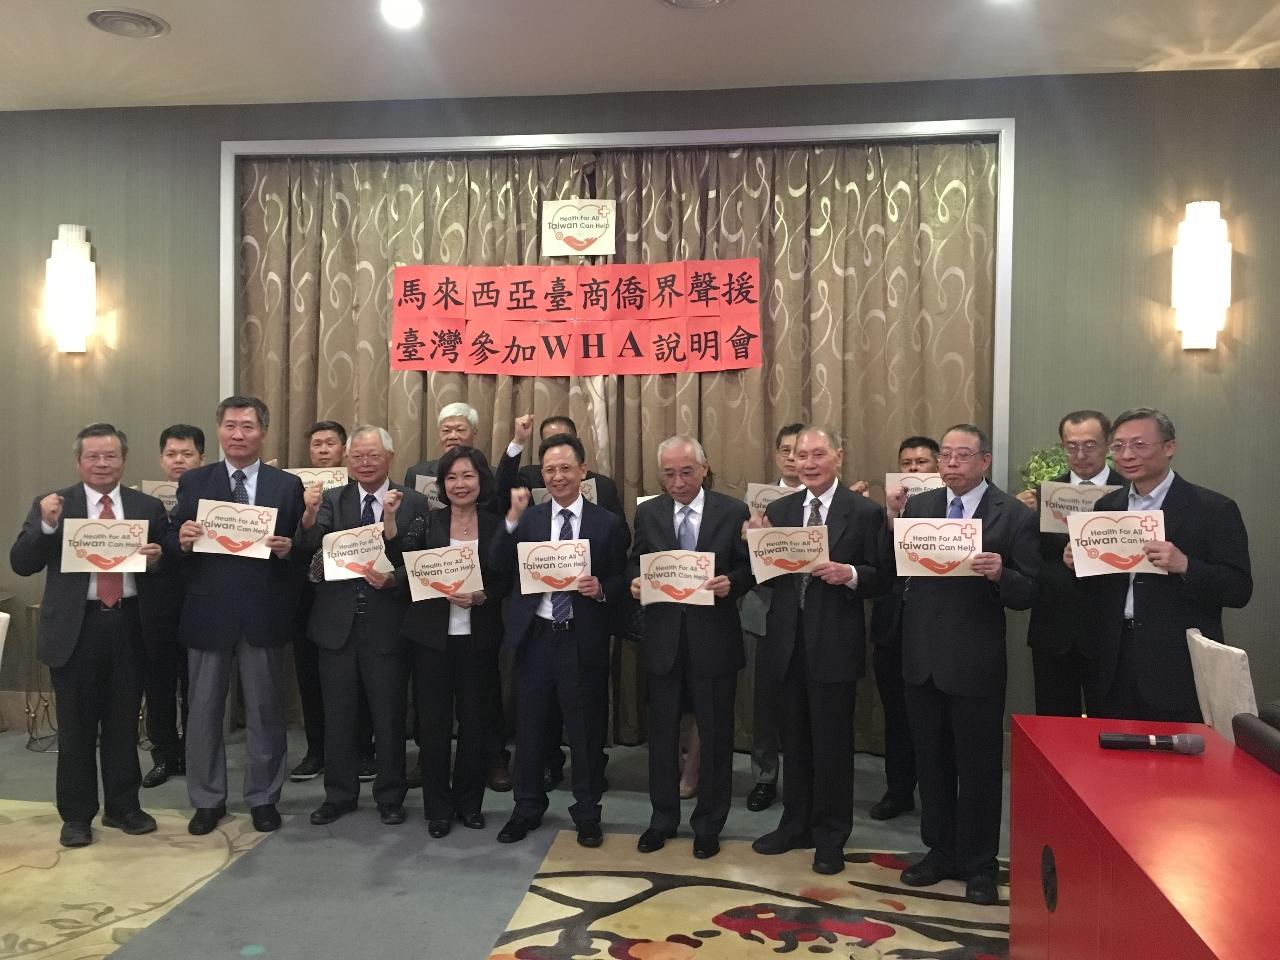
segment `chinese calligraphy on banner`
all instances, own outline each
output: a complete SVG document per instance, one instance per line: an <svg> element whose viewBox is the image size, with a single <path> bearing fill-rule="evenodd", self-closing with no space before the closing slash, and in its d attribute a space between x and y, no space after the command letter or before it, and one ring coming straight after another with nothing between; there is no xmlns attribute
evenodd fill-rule
<svg viewBox="0 0 1280 960"><path fill-rule="evenodd" d="M424 265L395 268L392 297L391 367L401 369L548 377L703 372L761 367L759 260L741 259L721 261L688 261L660 264L482 267Z"/></svg>

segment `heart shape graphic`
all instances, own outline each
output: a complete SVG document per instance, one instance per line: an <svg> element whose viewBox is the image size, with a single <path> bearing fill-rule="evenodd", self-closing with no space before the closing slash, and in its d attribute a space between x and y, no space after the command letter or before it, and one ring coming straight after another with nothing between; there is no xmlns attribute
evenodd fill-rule
<svg viewBox="0 0 1280 960"><path fill-rule="evenodd" d="M91 551L95 548L75 547L75 553L78 558L86 560L100 570L109 571L137 553L141 546L142 527L136 524L129 527L129 534L135 538L135 542L120 545L119 549L124 549L127 545L127 551L123 553L107 555ZM90 523L81 527L74 543L110 535L110 529L106 524Z"/></svg>
<svg viewBox="0 0 1280 960"><path fill-rule="evenodd" d="M529 552L528 565L549 561L554 558L563 558L566 562L564 569L570 572L566 575L550 575L534 570L529 571L531 578L549 586L554 590L563 590L586 573L586 560L585 551L581 545L572 543L554 547L542 545Z"/></svg>
<svg viewBox="0 0 1280 960"><path fill-rule="evenodd" d="M551 218L548 225L556 239L561 241L576 252L581 252L589 248L605 235L611 224L604 207L598 204L586 204L578 206L570 205L559 208ZM594 217L598 219L594 227L588 227L584 221L588 217Z"/></svg>
<svg viewBox="0 0 1280 960"><path fill-rule="evenodd" d="M438 560L429 565L438 569L439 564L457 554L456 567L451 565L450 569L458 569L458 579L449 582L433 579L433 573L425 569L426 565L425 558L418 558L411 572L421 584L448 596L453 596L459 591L475 569L474 551L469 547L448 549L437 554Z"/></svg>
<svg viewBox="0 0 1280 960"><path fill-rule="evenodd" d="M343 568L361 575L370 572L383 550L381 529L367 528L341 534L332 541L330 551L335 563Z"/></svg>
<svg viewBox="0 0 1280 960"><path fill-rule="evenodd" d="M821 553L821 535L813 536L808 530L792 533L779 533L767 534L761 538L757 545L757 554L765 566L774 566L789 573L793 573L813 562ZM782 546L789 552L802 554L801 558L794 558L768 555L769 551Z"/></svg>
<svg viewBox="0 0 1280 960"><path fill-rule="evenodd" d="M1139 517L1131 515L1115 519L1107 517L1093 517L1080 528L1080 536L1076 542L1084 541L1085 553L1092 559L1097 559L1118 570L1129 571L1143 562L1146 553L1117 553L1116 549L1125 549L1124 545L1113 546L1109 543L1091 542L1092 538L1104 538L1108 540L1137 537L1142 540L1153 539L1157 523L1149 517Z"/></svg>
<svg viewBox="0 0 1280 960"><path fill-rule="evenodd" d="M270 514L253 506L237 507L221 505L212 509L207 513L203 522L206 534L230 553L242 552L265 539L272 531L265 525L269 522ZM219 520L241 521L252 527L257 526L262 530L259 535L250 539L237 539L226 533L217 532L214 524Z"/></svg>
<svg viewBox="0 0 1280 960"><path fill-rule="evenodd" d="M930 555L927 543L906 548L905 555L909 562L917 564L935 575L945 575L961 567L972 554L972 541L977 529L965 521L946 521L939 523L921 521L912 524L903 532L902 541L910 543L913 533L933 533L953 536L957 533L969 541L970 553L957 559L940 560Z"/></svg>

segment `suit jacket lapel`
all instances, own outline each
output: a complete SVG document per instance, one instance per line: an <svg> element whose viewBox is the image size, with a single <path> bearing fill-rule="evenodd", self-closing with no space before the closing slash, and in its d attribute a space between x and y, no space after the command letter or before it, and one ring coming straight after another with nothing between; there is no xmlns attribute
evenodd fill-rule
<svg viewBox="0 0 1280 960"><path fill-rule="evenodd" d="M1188 488L1189 483L1176 474L1163 502L1162 509L1164 514L1165 540L1172 541L1176 532L1180 529L1187 514L1191 499Z"/></svg>
<svg viewBox="0 0 1280 960"><path fill-rule="evenodd" d="M88 507L84 485L79 483L70 488L66 497L66 502L63 512L64 517L75 519L86 519L88 515L87 511Z"/></svg>
<svg viewBox="0 0 1280 960"><path fill-rule="evenodd" d="M847 491L838 482L828 512L826 523L828 530L828 541L829 545L836 543L840 538L848 526L848 519L849 503L844 494L855 496L851 491Z"/></svg>
<svg viewBox="0 0 1280 960"><path fill-rule="evenodd" d="M228 502L232 501L232 490L227 463L223 461L214 465L211 479L213 487L213 492L217 495L212 498Z"/></svg>
<svg viewBox="0 0 1280 960"><path fill-rule="evenodd" d="M703 513L695 545L695 550L706 552L705 543L714 536L714 525L719 522L722 516L720 505L711 497L708 492L704 492L704 498Z"/></svg>

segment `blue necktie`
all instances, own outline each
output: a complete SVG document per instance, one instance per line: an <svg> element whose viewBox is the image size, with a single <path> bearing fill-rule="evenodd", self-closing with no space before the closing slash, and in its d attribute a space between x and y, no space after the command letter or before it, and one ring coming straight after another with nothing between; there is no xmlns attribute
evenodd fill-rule
<svg viewBox="0 0 1280 960"><path fill-rule="evenodd" d="M964 519L964 508L962 498L957 496L951 500L947 516L948 519Z"/></svg>
<svg viewBox="0 0 1280 960"><path fill-rule="evenodd" d="M681 519L677 531L678 546L683 550L692 551L696 549L696 538L691 521L692 508L686 505L681 508Z"/></svg>
<svg viewBox="0 0 1280 960"><path fill-rule="evenodd" d="M232 493L232 501L238 504L249 504L250 501L245 483L247 478L245 473L240 470L236 470L231 475L235 482Z"/></svg>
<svg viewBox="0 0 1280 960"><path fill-rule="evenodd" d="M552 594L552 607L553 621L558 624L566 623L572 619L572 591L559 591ZM572 513L568 508L561 509L562 524L558 540L573 540Z"/></svg>
<svg viewBox="0 0 1280 960"><path fill-rule="evenodd" d="M364 503L361 518L361 525L370 525L376 522L373 509L373 505L377 497L373 494L366 494L364 498Z"/></svg>

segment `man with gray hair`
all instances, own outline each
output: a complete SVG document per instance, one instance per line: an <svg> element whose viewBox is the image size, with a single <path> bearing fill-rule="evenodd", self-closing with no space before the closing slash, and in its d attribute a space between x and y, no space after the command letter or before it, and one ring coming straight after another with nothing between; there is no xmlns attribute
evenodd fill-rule
<svg viewBox="0 0 1280 960"><path fill-rule="evenodd" d="M479 447L479 414L471 405L461 402L453 402L442 407L437 417L437 426L441 453L458 446ZM406 471L404 486L415 491L417 478L421 476L435 477L439 457L420 461Z"/></svg>
<svg viewBox="0 0 1280 960"><path fill-rule="evenodd" d="M719 850L718 837L728 816L732 797L733 710L737 671L745 664L742 632L736 602L753 584L749 555L740 531L750 515L745 502L705 488L708 465L701 443L689 436L674 436L660 443L657 454L664 493L638 506L630 561L631 593L636 600L641 595L640 563L645 554L676 550L714 553L715 561L702 587L716 598L711 606L654 602L643 607L645 641L641 646L647 675L650 823L637 843L640 853L654 852L675 835L680 819L679 733L682 714L692 708L701 740L698 801L689 821L694 831L693 852L698 859L714 856Z"/></svg>

